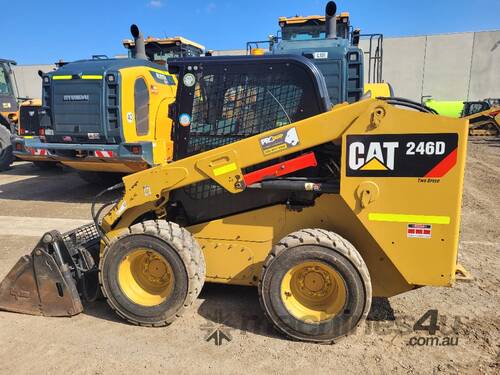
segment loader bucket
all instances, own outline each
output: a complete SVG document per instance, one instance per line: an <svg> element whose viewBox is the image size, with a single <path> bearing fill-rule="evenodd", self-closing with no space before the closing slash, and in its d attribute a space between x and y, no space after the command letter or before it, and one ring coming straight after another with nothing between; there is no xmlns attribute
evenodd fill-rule
<svg viewBox="0 0 500 375"><path fill-rule="evenodd" d="M70 268L71 259L61 234L55 230L44 235L30 255L22 256L0 284L0 310L36 315L51 316L72 316L84 311L74 277Z"/></svg>

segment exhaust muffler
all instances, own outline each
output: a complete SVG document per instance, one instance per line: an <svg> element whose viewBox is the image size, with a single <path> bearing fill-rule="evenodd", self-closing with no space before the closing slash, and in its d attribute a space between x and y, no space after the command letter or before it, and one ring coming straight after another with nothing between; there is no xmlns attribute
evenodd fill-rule
<svg viewBox="0 0 500 375"><path fill-rule="evenodd" d="M134 44L133 57L136 59L142 59L147 60L148 58L145 51L145 45L144 38L137 25L133 24L132 24L130 28L131 33L134 39Z"/></svg>

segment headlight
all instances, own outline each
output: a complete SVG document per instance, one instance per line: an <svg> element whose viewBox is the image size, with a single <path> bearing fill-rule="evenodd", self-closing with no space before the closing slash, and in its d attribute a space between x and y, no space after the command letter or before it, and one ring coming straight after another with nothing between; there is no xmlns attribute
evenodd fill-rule
<svg viewBox="0 0 500 375"><path fill-rule="evenodd" d="M50 82L50 78L48 76L44 76L43 79L43 83L45 84L49 84Z"/></svg>
<svg viewBox="0 0 500 375"><path fill-rule="evenodd" d="M109 74L106 76L106 80L109 82L114 82L115 80L115 76L113 74Z"/></svg>

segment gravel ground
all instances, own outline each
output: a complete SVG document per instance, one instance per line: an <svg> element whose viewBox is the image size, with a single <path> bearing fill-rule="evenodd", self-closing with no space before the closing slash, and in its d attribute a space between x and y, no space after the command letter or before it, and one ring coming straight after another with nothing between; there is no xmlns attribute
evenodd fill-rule
<svg viewBox="0 0 500 375"><path fill-rule="evenodd" d="M500 140L470 140L463 203L460 261L473 275L473 281L457 283L454 288L422 288L393 298L375 300L368 321L353 334L335 345L320 345L290 341L275 333L262 314L255 289L207 284L193 307L183 317L167 328L152 329L132 326L117 318L103 301L87 304L84 313L72 318L44 318L0 312L0 373L60 373L69 372L77 374L124 373L164 373L175 370L180 373L245 373L249 372L278 373L402 373L499 373L499 332L500 208ZM5 226L9 216L36 218L48 226L54 218L73 220L89 219L90 200L98 190L82 182L74 172L66 171L40 172L28 163L17 163L12 170L0 174L0 216ZM21 226L0 232L0 279L4 276L20 256L31 250L37 240L32 229L26 237ZM413 324L429 309L438 310L440 328L436 335L442 344L447 337L454 345L412 345L412 339L422 343L429 337L426 332L413 332ZM218 328L232 339L219 346L205 340L213 330Z"/></svg>

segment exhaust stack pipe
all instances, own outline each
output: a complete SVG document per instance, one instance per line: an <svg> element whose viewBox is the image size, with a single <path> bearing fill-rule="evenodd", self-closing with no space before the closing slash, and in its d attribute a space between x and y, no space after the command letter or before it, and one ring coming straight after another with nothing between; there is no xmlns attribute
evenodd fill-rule
<svg viewBox="0 0 500 375"><path fill-rule="evenodd" d="M325 11L326 34L326 38L329 39L333 39L337 37L337 33L336 28L337 28L336 21L336 13L337 7L335 2L333 1L329 1L326 6Z"/></svg>
<svg viewBox="0 0 500 375"><path fill-rule="evenodd" d="M148 59L145 51L145 44L143 36L140 32L140 31L137 25L133 24L132 24L130 28L131 33L134 39L134 43L135 45L133 50L132 53L133 58L138 59L142 59L146 60Z"/></svg>

